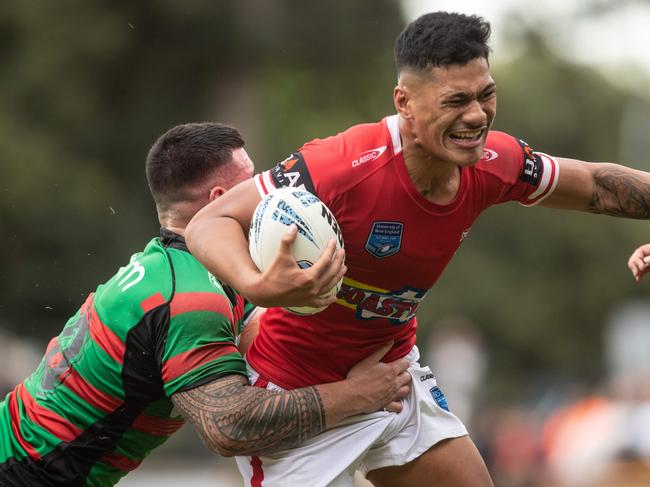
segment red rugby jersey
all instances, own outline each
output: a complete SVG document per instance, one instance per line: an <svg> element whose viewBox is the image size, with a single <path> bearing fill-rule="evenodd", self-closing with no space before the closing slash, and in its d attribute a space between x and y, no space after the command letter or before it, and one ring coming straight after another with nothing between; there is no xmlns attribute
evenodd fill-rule
<svg viewBox="0 0 650 487"><path fill-rule="evenodd" d="M474 165L462 168L460 186L455 199L448 205L437 205L422 197L408 176L402 154L397 115L387 117L378 123L357 125L333 137L311 141L270 170L254 177L261 197L281 186L302 187L315 194L329 207L337 219L345 241L347 272L336 303L316 315L298 316L282 308L270 308L263 316L259 334L246 355L250 363L262 376L287 389L342 379L352 366L388 340L396 340L385 360L389 361L406 355L415 343L417 324L415 315L419 304L437 280L482 211L490 206L512 200L528 205L534 205L552 192L558 179L559 169L557 162L548 155L535 152L524 142L504 133L493 131L489 133L482 158Z"/></svg>

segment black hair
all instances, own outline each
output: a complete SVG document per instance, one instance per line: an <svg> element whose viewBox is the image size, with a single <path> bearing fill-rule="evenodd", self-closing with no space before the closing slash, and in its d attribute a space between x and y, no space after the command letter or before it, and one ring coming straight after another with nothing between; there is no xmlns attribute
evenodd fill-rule
<svg viewBox="0 0 650 487"><path fill-rule="evenodd" d="M442 67L455 64L463 65L472 60L481 57L487 60L490 50L488 43L491 31L490 24L479 16L445 12L433 12L422 16L412 22L400 33L395 42L395 61L398 74L405 68L420 70L427 70L433 67Z"/></svg>
<svg viewBox="0 0 650 487"><path fill-rule="evenodd" d="M152 195L158 205L175 201L182 197L184 188L202 182L216 169L230 162L233 151L244 146L244 140L235 128L217 123L204 122L206 123L191 123L175 126L160 136L150 149L146 159L146 176Z"/></svg>

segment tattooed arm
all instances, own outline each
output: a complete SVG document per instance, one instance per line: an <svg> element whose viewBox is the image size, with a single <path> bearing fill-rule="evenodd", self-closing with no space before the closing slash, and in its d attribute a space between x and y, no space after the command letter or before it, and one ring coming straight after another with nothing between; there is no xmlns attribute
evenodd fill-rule
<svg viewBox="0 0 650 487"><path fill-rule="evenodd" d="M411 376L406 371L408 364L404 358L386 364L380 361L392 344L388 344L352 368L345 380L288 391L270 391L249 385L243 376L231 375L218 379L212 383L174 394L171 400L197 431L209 449L224 456L260 454L293 447L352 415L375 411L386 406L393 411L401 410L400 399L408 393Z"/></svg>
<svg viewBox="0 0 650 487"><path fill-rule="evenodd" d="M565 209L573 209L614 216L641 219L650 219L650 174L623 166L609 163L591 163L570 159L556 158L560 165L560 173L557 186L553 193L540 204L542 206Z"/></svg>

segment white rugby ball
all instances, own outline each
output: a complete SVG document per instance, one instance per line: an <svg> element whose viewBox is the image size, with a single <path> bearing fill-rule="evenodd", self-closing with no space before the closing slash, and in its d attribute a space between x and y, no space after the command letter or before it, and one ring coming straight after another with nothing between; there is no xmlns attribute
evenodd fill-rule
<svg viewBox="0 0 650 487"><path fill-rule="evenodd" d="M260 201L252 217L249 233L249 250L252 260L261 271L265 271L272 263L278 252L281 240L288 230L290 225L295 224L298 231L293 247L293 255L300 268L309 268L318 260L329 241L333 238L337 240L337 247L342 248L344 244L340 228L332 213L320 199L306 190L293 188L278 188ZM289 311L303 315L310 315L321 311L326 307L287 307ZM341 285L342 280L330 290L329 294L337 295Z"/></svg>

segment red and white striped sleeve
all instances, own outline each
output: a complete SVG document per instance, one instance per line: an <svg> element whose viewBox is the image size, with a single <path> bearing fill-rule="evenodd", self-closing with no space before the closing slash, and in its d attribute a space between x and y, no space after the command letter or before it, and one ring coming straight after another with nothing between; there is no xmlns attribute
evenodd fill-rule
<svg viewBox="0 0 650 487"><path fill-rule="evenodd" d="M267 170L263 172L254 176L254 182L259 194L262 199L276 189L275 183L271 175L271 170Z"/></svg>
<svg viewBox="0 0 650 487"><path fill-rule="evenodd" d="M558 161L550 155L536 151L537 160L541 162L541 177L535 191L519 201L523 206L533 206L541 202L553 192L557 184L559 177L560 169ZM525 167L523 171L527 171Z"/></svg>
<svg viewBox="0 0 650 487"><path fill-rule="evenodd" d="M503 132L491 131L488 137L483 157L477 164L478 171L484 174L490 174L492 177L484 181L487 194L486 201L487 205L501 203L514 200L525 206L531 206L536 205L552 193L556 186L559 176L559 165L556 159L544 153L535 151L525 141L513 137Z"/></svg>

